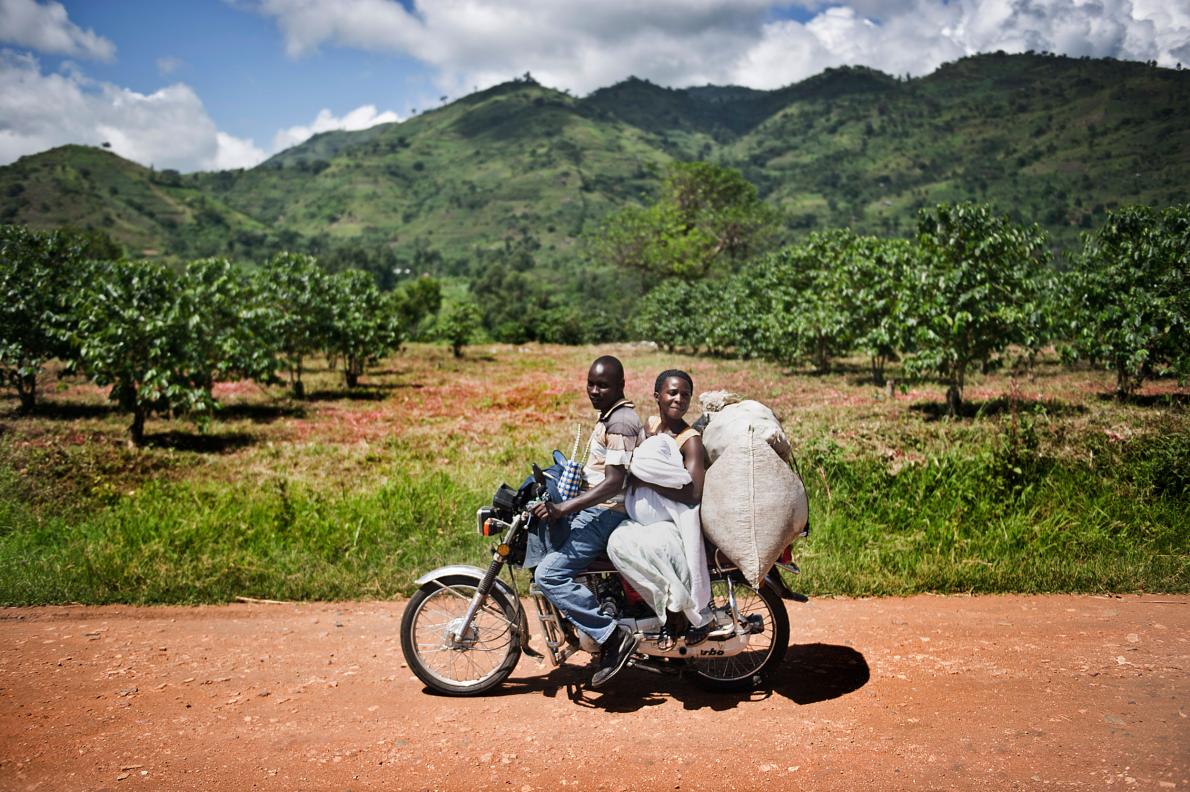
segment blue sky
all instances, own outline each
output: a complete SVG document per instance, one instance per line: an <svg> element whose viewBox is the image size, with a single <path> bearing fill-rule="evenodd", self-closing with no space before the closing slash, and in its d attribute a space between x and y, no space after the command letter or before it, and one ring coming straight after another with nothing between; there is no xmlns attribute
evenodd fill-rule
<svg viewBox="0 0 1190 792"><path fill-rule="evenodd" d="M530 71L543 83L581 95L634 75L665 85L738 84L769 89L795 82L835 65L864 64L895 74L925 75L942 63L977 52L1034 50L1190 65L1190 0L845 0L841 2L748 0L411 0L0 0L0 165L63 143L111 143L116 153L142 163L188 171L248 167L318 131L404 120L414 112Z"/></svg>
<svg viewBox="0 0 1190 792"><path fill-rule="evenodd" d="M337 117L366 104L392 109L403 115L436 96L431 69L418 61L400 54L368 52L336 46L295 59L286 54L284 38L270 18L215 0L91 0L64 3L73 22L111 39L118 49L114 61L87 64L88 75L148 94L172 82L183 81L196 91L219 128L239 137L269 142L278 129L308 122L324 107ZM62 59L46 60L55 68Z"/></svg>

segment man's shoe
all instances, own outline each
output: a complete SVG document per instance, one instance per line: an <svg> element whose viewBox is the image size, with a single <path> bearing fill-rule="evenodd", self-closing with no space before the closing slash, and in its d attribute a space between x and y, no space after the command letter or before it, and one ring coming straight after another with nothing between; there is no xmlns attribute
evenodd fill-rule
<svg viewBox="0 0 1190 792"><path fill-rule="evenodd" d="M696 627L692 626L687 629L684 635L686 645L690 647L696 646L706 641L711 632L717 626L713 620L700 627Z"/></svg>
<svg viewBox="0 0 1190 792"><path fill-rule="evenodd" d="M593 689L601 686L622 670L639 644L638 636L624 628L618 627L602 646L599 663L599 668L593 676L590 685Z"/></svg>

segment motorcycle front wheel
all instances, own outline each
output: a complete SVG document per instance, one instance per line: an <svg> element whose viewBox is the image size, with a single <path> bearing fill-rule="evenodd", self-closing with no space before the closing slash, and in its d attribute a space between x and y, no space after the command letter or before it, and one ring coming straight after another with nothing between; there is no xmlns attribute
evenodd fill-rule
<svg viewBox="0 0 1190 792"><path fill-rule="evenodd" d="M521 655L519 629L521 618L520 609L496 588L491 590L466 631L460 631L462 620L476 591L477 580L464 577L450 577L427 583L412 597L403 614L400 636L404 656L413 673L430 688L445 695L458 696L479 695L501 684L513 671Z"/></svg>
<svg viewBox="0 0 1190 792"><path fill-rule="evenodd" d="M741 653L733 656L692 659L689 663L695 680L702 688L718 692L740 692L760 687L783 660L789 643L789 620L784 604L779 595L763 584L759 591L741 580L733 583L737 607L741 618L759 617L763 628L750 636L748 647ZM728 583L722 580L716 580L711 582L714 608L726 606L728 599Z"/></svg>

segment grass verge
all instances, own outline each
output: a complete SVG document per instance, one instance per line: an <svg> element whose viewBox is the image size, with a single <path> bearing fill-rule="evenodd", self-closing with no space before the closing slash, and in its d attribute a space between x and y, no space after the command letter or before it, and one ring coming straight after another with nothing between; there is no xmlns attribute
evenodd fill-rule
<svg viewBox="0 0 1190 792"><path fill-rule="evenodd" d="M994 435L981 445L956 447L895 471L876 457L851 458L828 437L810 444L800 465L811 494L812 535L798 550L804 574L795 586L812 595L884 595L920 592L1190 591L1186 530L1190 433L1178 431L1120 442L1101 441L1084 460L1043 455L1014 435ZM487 546L474 532L474 509L486 502L494 482L460 466L427 464L398 448L391 477L355 491L327 492L286 476L241 483L154 481L108 506L61 515L22 505L12 469L0 471L0 602L15 604L78 602L192 603L227 601L239 595L280 599L384 598L411 592L413 580L422 572L448 562L484 563Z"/></svg>

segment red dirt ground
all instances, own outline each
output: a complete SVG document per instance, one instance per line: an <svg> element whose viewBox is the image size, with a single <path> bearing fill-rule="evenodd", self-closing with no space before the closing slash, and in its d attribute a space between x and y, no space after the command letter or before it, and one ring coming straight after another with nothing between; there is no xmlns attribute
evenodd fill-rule
<svg viewBox="0 0 1190 792"><path fill-rule="evenodd" d="M904 599L822 600L790 605L794 643L771 690L732 696L706 694L679 680L628 669L606 693L573 690L587 671L576 664L551 671L527 657L497 693L476 700L430 696L403 664L397 634L403 602L192 607L69 607L0 609L0 790L265 789L741 790L1190 789L1190 600L1183 596L916 597Z"/></svg>

